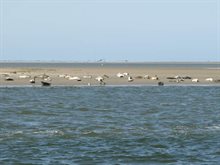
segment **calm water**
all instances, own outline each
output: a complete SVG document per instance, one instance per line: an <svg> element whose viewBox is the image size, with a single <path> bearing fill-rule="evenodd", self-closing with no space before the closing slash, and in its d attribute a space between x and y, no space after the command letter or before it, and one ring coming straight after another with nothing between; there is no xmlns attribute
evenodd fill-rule
<svg viewBox="0 0 220 165"><path fill-rule="evenodd" d="M152 68L165 67L180 67L189 68L187 67L196 68L203 68L220 69L220 64L219 62L211 63L171 63L167 62L157 63L150 62L146 63L100 63L61 63L54 62L48 63L44 62L44 63L39 62L39 63L34 62L30 63L20 62L15 63L9 62L0 62L0 66L1 68L10 67L38 67L42 68L59 67L65 67L76 68L80 67L84 68L97 67L111 67L109 68L115 67L124 68L128 67L143 68L154 67Z"/></svg>
<svg viewBox="0 0 220 165"><path fill-rule="evenodd" d="M93 164L218 164L220 161L220 87L202 86L193 87L187 86L166 86L162 87L154 86L148 86L146 87L51 87L47 88L39 87L22 87L0 88L0 164Z"/></svg>

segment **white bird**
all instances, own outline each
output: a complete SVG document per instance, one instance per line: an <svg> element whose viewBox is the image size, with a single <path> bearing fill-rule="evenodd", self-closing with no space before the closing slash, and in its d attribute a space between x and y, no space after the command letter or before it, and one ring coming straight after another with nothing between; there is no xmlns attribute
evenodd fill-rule
<svg viewBox="0 0 220 165"><path fill-rule="evenodd" d="M130 74L126 72L123 73L124 76L128 76Z"/></svg>
<svg viewBox="0 0 220 165"><path fill-rule="evenodd" d="M195 78L191 80L193 81L191 82L199 82L199 79Z"/></svg>
<svg viewBox="0 0 220 165"><path fill-rule="evenodd" d="M124 74L120 73L117 73L117 77L122 78L124 77Z"/></svg>
<svg viewBox="0 0 220 165"><path fill-rule="evenodd" d="M36 76L34 76L34 78L28 81L31 83L35 83Z"/></svg>
<svg viewBox="0 0 220 165"><path fill-rule="evenodd" d="M29 78L31 77L28 75L21 75L18 77L22 79Z"/></svg>
<svg viewBox="0 0 220 165"><path fill-rule="evenodd" d="M82 80L78 77L76 76L74 77L70 77L69 80L73 80L80 81Z"/></svg>
<svg viewBox="0 0 220 165"><path fill-rule="evenodd" d="M181 77L178 75L173 78L177 79L180 79Z"/></svg>
<svg viewBox="0 0 220 165"><path fill-rule="evenodd" d="M99 76L95 78L97 81L101 82L105 79L103 77Z"/></svg>
<svg viewBox="0 0 220 165"><path fill-rule="evenodd" d="M96 77L96 80L100 82L100 85L105 85L107 83L104 82L104 78L100 76Z"/></svg>
<svg viewBox="0 0 220 165"><path fill-rule="evenodd" d="M35 81L36 80L32 79L28 81L31 83L35 83Z"/></svg>
<svg viewBox="0 0 220 165"><path fill-rule="evenodd" d="M150 79L150 76L149 75L145 75L144 78L145 79Z"/></svg>
<svg viewBox="0 0 220 165"><path fill-rule="evenodd" d="M128 78L128 82L132 82L133 80L133 79L130 75Z"/></svg>
<svg viewBox="0 0 220 165"><path fill-rule="evenodd" d="M213 80L213 78L206 78L206 81L208 81L212 82Z"/></svg>
<svg viewBox="0 0 220 165"><path fill-rule="evenodd" d="M150 79L152 80L156 80L160 79L156 76L155 76Z"/></svg>

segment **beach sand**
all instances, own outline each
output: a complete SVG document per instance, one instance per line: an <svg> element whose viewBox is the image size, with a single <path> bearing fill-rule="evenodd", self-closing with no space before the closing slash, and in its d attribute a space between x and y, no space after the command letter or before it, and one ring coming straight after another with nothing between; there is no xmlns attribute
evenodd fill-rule
<svg viewBox="0 0 220 165"><path fill-rule="evenodd" d="M47 67L43 68L37 67L0 67L0 86L12 86L17 85L21 86L32 85L41 85L42 78L36 78L36 84L30 84L29 80L37 76L45 74L49 76L52 79L51 84L55 86L59 85L66 86L85 85L86 87L89 83L91 86L96 85L100 85L100 82L94 79L99 76L104 76L104 82L108 85L157 85L159 81L164 82L165 85L220 85L220 82L213 82L206 81L206 78L213 78L213 80L220 80L220 68L213 68L185 67L135 67L131 65L131 67L107 67L102 65L95 67ZM188 76L193 78L178 82L176 82L176 79L171 80L166 77L173 77L176 76L181 76L179 77ZM129 76L133 77L133 82L128 82L128 76L121 78L116 77L117 73L129 73ZM76 76L80 77L82 81L70 80L59 76L59 75ZM152 77L156 75L160 80L153 80L144 78L145 75ZM7 81L4 79L8 76L12 77L15 81ZM18 78L22 75L26 75L31 76L28 78ZM200 81L198 82L191 82L194 77ZM88 75L93 78L84 78L82 77Z"/></svg>

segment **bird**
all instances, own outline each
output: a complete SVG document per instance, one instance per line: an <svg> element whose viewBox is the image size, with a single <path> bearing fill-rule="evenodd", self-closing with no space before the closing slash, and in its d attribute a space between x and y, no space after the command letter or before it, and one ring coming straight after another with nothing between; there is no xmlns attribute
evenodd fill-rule
<svg viewBox="0 0 220 165"><path fill-rule="evenodd" d="M193 81L191 82L199 82L199 79L195 78L191 80Z"/></svg>
<svg viewBox="0 0 220 165"><path fill-rule="evenodd" d="M158 82L158 86L163 86L165 84L162 82Z"/></svg>
<svg viewBox="0 0 220 165"><path fill-rule="evenodd" d="M208 81L212 82L213 80L213 78L206 78L206 81Z"/></svg>
<svg viewBox="0 0 220 165"><path fill-rule="evenodd" d="M156 74L155 76L150 79L153 80L158 80L159 79Z"/></svg>
<svg viewBox="0 0 220 165"><path fill-rule="evenodd" d="M150 76L149 75L145 75L144 78L145 79L150 79Z"/></svg>
<svg viewBox="0 0 220 165"><path fill-rule="evenodd" d="M72 80L81 81L80 77L74 76L76 77L70 77L69 80Z"/></svg>
<svg viewBox="0 0 220 165"><path fill-rule="evenodd" d="M132 82L133 80L133 79L130 75L128 78L128 82Z"/></svg>
<svg viewBox="0 0 220 165"><path fill-rule="evenodd" d="M19 78L21 79L30 78L30 76L28 75L20 75Z"/></svg>
<svg viewBox="0 0 220 165"><path fill-rule="evenodd" d="M29 80L30 83L35 83L35 81L36 77L32 78L34 79Z"/></svg>
<svg viewBox="0 0 220 165"><path fill-rule="evenodd" d="M99 76L95 78L96 80L100 82L104 80L105 79L101 76Z"/></svg>
<svg viewBox="0 0 220 165"><path fill-rule="evenodd" d="M125 75L121 73L117 73L117 75L116 76L120 78L123 78L124 76Z"/></svg>
<svg viewBox="0 0 220 165"><path fill-rule="evenodd" d="M125 76L129 76L129 73L125 72L122 74Z"/></svg>
<svg viewBox="0 0 220 165"><path fill-rule="evenodd" d="M104 82L104 78L101 76L96 77L96 80L99 81L100 85L105 85L107 83Z"/></svg>

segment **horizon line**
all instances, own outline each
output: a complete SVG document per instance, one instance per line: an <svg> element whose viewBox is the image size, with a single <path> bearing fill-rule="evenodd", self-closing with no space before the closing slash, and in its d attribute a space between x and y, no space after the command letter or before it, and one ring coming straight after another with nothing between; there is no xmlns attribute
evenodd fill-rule
<svg viewBox="0 0 220 165"><path fill-rule="evenodd" d="M220 59L219 61L211 61L213 60L205 61L177 61L179 60L171 61L167 61L163 60L161 61L155 61L151 60L147 61L137 61L121 60L115 60L111 61L105 60L99 59L101 60L85 60L87 61L81 60L76 61L72 60L0 60L0 63L220 63Z"/></svg>

